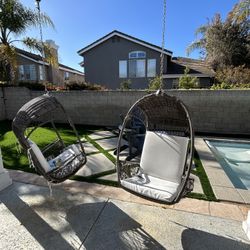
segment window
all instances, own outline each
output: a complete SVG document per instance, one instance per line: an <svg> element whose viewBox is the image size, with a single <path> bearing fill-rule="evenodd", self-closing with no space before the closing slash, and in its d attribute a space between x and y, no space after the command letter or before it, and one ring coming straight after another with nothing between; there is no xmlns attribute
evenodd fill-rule
<svg viewBox="0 0 250 250"><path fill-rule="evenodd" d="M140 51L133 51L129 53L129 59L140 58L146 58L146 52Z"/></svg>
<svg viewBox="0 0 250 250"><path fill-rule="evenodd" d="M45 81L45 77L43 76L45 76L44 67L43 65L39 65L39 80L43 81L44 79Z"/></svg>
<svg viewBox="0 0 250 250"><path fill-rule="evenodd" d="M69 72L64 72L64 80L69 80Z"/></svg>
<svg viewBox="0 0 250 250"><path fill-rule="evenodd" d="M30 65L20 65L19 68L19 80L33 80L33 81L37 79L36 74L36 68L34 64Z"/></svg>
<svg viewBox="0 0 250 250"><path fill-rule="evenodd" d="M150 59L146 60L146 52L142 51L131 51L128 55L129 60L120 60L119 63L119 78L128 78L126 77L133 78L142 78L147 76L148 77L155 77L156 75L156 59ZM147 74L146 72L147 69Z"/></svg>
<svg viewBox="0 0 250 250"><path fill-rule="evenodd" d="M129 53L129 77L134 78L145 77L145 67L146 63L144 58L146 58L146 52L142 51L133 51Z"/></svg>
<svg viewBox="0 0 250 250"><path fill-rule="evenodd" d="M127 60L120 60L119 63L119 78L127 78Z"/></svg>
<svg viewBox="0 0 250 250"><path fill-rule="evenodd" d="M24 80L25 79L24 76L24 67L25 66L21 65L19 67L19 80Z"/></svg>
<svg viewBox="0 0 250 250"><path fill-rule="evenodd" d="M155 77L156 75L156 59L148 59L147 62L147 77Z"/></svg>
<svg viewBox="0 0 250 250"><path fill-rule="evenodd" d="M135 60L129 60L129 77L134 78L145 77L145 59L139 59Z"/></svg>

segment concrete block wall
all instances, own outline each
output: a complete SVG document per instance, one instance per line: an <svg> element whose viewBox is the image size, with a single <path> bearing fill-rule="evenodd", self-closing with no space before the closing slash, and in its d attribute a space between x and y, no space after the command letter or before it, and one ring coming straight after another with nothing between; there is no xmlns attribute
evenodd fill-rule
<svg viewBox="0 0 250 250"><path fill-rule="evenodd" d="M250 134L250 90L170 90L166 92L181 99L186 105L190 111L195 131L200 132L240 134ZM51 94L57 97L73 120L77 124L108 126L116 126L121 123L120 114L125 114L131 105L142 96L148 93L144 91L66 91L64 92L52 92ZM29 100L44 93L40 91L31 91L25 88L5 88L6 107L7 119L11 120L21 106ZM0 119L1 117L1 107L0 109ZM63 121L61 117L59 121Z"/></svg>
<svg viewBox="0 0 250 250"><path fill-rule="evenodd" d="M3 88L0 88L0 121L6 119L5 114L5 110L4 97Z"/></svg>

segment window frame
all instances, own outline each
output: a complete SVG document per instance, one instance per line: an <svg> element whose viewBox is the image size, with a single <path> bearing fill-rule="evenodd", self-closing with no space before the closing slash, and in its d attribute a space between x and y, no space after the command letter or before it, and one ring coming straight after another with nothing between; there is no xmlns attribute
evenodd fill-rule
<svg viewBox="0 0 250 250"><path fill-rule="evenodd" d="M129 59L139 59L146 58L146 52L144 51L132 51L130 52L129 53ZM134 54L136 56L131 56ZM142 55L140 57L140 54L144 54Z"/></svg>
<svg viewBox="0 0 250 250"><path fill-rule="evenodd" d="M70 76L70 73L68 71L64 71L64 80L69 80Z"/></svg>
<svg viewBox="0 0 250 250"><path fill-rule="evenodd" d="M127 60L119 60L119 78L127 78L128 74L128 65ZM124 67L125 65L125 69L124 70L122 70L121 66L122 68L122 62ZM124 74L120 74L123 72L121 71L124 71Z"/></svg>
<svg viewBox="0 0 250 250"><path fill-rule="evenodd" d="M148 78L152 77L152 78L156 77L156 66L157 62L155 58L149 58L151 59L147 59L147 77L150 77ZM154 70L153 74L151 74L149 75L150 68L149 70L150 62L149 64L150 60L152 62L154 62Z"/></svg>

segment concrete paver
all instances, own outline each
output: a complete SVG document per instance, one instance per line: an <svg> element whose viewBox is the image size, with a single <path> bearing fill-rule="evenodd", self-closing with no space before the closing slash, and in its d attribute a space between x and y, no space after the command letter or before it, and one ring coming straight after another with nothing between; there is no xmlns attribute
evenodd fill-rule
<svg viewBox="0 0 250 250"><path fill-rule="evenodd" d="M87 235L94 222L97 218L107 199L95 198L90 196L79 194L68 193L54 188L52 197L50 197L48 188L44 187L39 187L32 185L18 183L14 183L11 188L9 188L4 192L0 192L0 200L3 205L1 213L7 214L10 220L2 221L0 229L0 236L4 235L5 239L0 241L0 249L76 249L80 247L82 242ZM14 217L20 223L12 223L14 220L10 217ZM96 204L95 207L91 207L92 202ZM24 236L28 236L24 243ZM80 208L84 205L84 210ZM11 247L15 244L14 248Z"/></svg>
<svg viewBox="0 0 250 250"><path fill-rule="evenodd" d="M81 193L92 195L98 197L102 197L116 199L124 201L128 201L133 203L137 203L155 206L168 208L172 207L177 206L175 209L192 212L206 214L209 207L210 202L188 198L182 199L178 204L172 205L167 205L149 200L132 194L120 188L119 188L92 183L82 182L70 180L66 180L66 181L60 184L54 185L54 188L59 188L63 189L68 192ZM38 175L15 170L9 170L10 177L15 181L43 186L47 187L47 183L45 179ZM214 206L222 204L226 204L234 206L237 206L241 209L236 211L239 213L238 218L242 215L246 217L248 209L250 210L250 206L241 204L234 204L219 202L215 202ZM220 215L215 215L221 217L230 218L230 210L226 210ZM209 211L210 216L212 211ZM203 207L205 209L200 209Z"/></svg>
<svg viewBox="0 0 250 250"><path fill-rule="evenodd" d="M117 146L118 141L118 137L113 137L115 138L104 139L96 141L96 143L98 143L103 149L107 150L111 150L116 148ZM122 145L126 145L128 144L127 141L126 141L122 139L121 144Z"/></svg>
<svg viewBox="0 0 250 250"><path fill-rule="evenodd" d="M204 249L205 246L208 249L247 249L250 245L247 244L246 237L241 229L241 223L234 221L222 219L170 209L165 209L161 208L111 200L109 201L85 242L82 244L88 249Z"/></svg>
<svg viewBox="0 0 250 250"><path fill-rule="evenodd" d="M103 180L116 181L117 183L118 178L117 173L114 173L110 175L106 175L99 178L97 178Z"/></svg>
<svg viewBox="0 0 250 250"><path fill-rule="evenodd" d="M241 227L241 222L238 217L227 219L172 209L162 206L147 205L125 201L119 201L115 199L99 198L81 193L82 187L89 187L93 185L74 181L67 181L62 185L53 189L53 196L49 197L49 188L14 182L12 186L0 192L0 210L1 214L0 221L1 225L0 230L1 239L0 244L0 249L116 249L205 249L249 249L250 245ZM105 187L106 191L100 190L104 195L107 191L118 194L120 189L112 187ZM196 208L201 201L190 199L182 199L193 204ZM224 204L223 211L238 209L229 203L227 208ZM69 188L67 192L59 187ZM213 203L212 206L216 206L221 203Z"/></svg>
<svg viewBox="0 0 250 250"><path fill-rule="evenodd" d="M88 142L84 142L83 144L86 155L87 154L98 152L100 151L92 144Z"/></svg>
<svg viewBox="0 0 250 250"><path fill-rule="evenodd" d="M116 136L116 135L109 131L97 131L89 135L90 138L94 140L98 140L97 139L109 137Z"/></svg>
<svg viewBox="0 0 250 250"><path fill-rule="evenodd" d="M240 209L239 206L231 204L220 203L210 202L210 208L209 206L210 212L210 213L212 216L216 216L226 218L242 221L244 220L244 217L242 213L240 213Z"/></svg>
<svg viewBox="0 0 250 250"><path fill-rule="evenodd" d="M233 188L218 186L213 186L213 190L214 192L216 197L221 200L225 201L229 201L234 202L244 203L244 199L241 196L237 190L238 189Z"/></svg>
<svg viewBox="0 0 250 250"><path fill-rule="evenodd" d="M77 175L82 176L88 176L106 171L115 169L115 165L107 158L103 154L99 153L100 154L89 155L87 158L87 162L77 173Z"/></svg>
<svg viewBox="0 0 250 250"><path fill-rule="evenodd" d="M193 199L192 200L185 198L184 198L174 205L174 207L175 209L182 210L195 213L205 214L209 215L210 214L209 209L209 203L205 201L201 200L197 200Z"/></svg>

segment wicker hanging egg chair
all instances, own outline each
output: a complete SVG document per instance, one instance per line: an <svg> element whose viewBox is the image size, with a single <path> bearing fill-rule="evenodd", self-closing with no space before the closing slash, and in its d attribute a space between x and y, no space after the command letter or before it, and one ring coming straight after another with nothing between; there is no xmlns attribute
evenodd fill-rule
<svg viewBox="0 0 250 250"><path fill-rule="evenodd" d="M73 123L63 107L55 97L46 94L31 100L22 107L17 113L12 123L12 129L19 143L27 154L31 166L49 182L54 183L60 183L76 173L87 161L83 145ZM36 129L47 124L51 124L56 134L57 139L44 147L45 148L41 149L29 138ZM56 127L55 122L59 118L65 118L70 125L77 139L77 144L65 146L64 142L61 137L59 132Z"/></svg>
<svg viewBox="0 0 250 250"><path fill-rule="evenodd" d="M168 95L161 90L156 93L150 94L145 96L136 102L129 110L124 120L120 133L117 149L117 162L118 182L123 188L139 195L168 203L172 203L178 201L180 197L192 190L193 180L189 178L192 164L194 140L192 125L190 117L187 109L183 103L175 97ZM130 155L120 151L122 138L124 134L124 130L128 127L132 120L139 120L145 131L144 140L142 141L141 152L134 145L129 145L138 153ZM142 136L140 133L138 137Z"/></svg>

